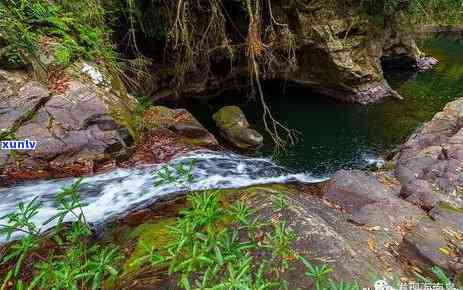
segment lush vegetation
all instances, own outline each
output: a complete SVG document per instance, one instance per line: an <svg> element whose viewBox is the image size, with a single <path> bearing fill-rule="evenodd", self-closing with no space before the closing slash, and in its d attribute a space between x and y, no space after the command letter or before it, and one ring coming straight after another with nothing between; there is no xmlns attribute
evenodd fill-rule
<svg viewBox="0 0 463 290"><path fill-rule="evenodd" d="M413 21L418 25L427 25L425 24L457 26L463 24L463 0L412 0L409 11L413 17Z"/></svg>
<svg viewBox="0 0 463 290"><path fill-rule="evenodd" d="M313 280L316 289L359 289L359 285L343 283L339 284L330 279L331 269L325 265L319 266L313 265L292 249L292 242L297 238L285 221L271 223L263 222L257 217L256 212L242 201L228 202L226 197L219 192L210 192L191 192L188 197L190 207L182 211L178 222L171 227L170 236L175 237L172 242L160 249L145 245L148 254L137 259L132 263L148 263L157 268L168 267L169 274L178 280L179 287L186 289L288 289L288 282L283 277L285 272L290 270L296 262L302 262L307 268L306 275ZM165 168L159 172L158 184L166 182L179 182L183 185L190 183L192 179L191 170L192 166L187 167L181 166L175 169ZM285 209L288 205L285 200L284 196L280 195L275 198L273 208L276 213Z"/></svg>
<svg viewBox="0 0 463 290"><path fill-rule="evenodd" d="M0 31L4 32L7 43L5 54L10 64L19 64L37 62L43 64L46 60L45 51L52 51L52 55L58 64L67 65L80 58L95 60L113 61L116 57L110 41L110 32L105 23L106 12L97 0L73 1L60 1L52 2L40 0L7 0L0 3Z"/></svg>
<svg viewBox="0 0 463 290"><path fill-rule="evenodd" d="M169 242L159 247L152 247L149 242L143 243L144 254L130 261L130 265L150 265L154 271L168 271L170 278L182 289L221 289L225 290L292 289L284 277L298 263L304 266L307 281L317 290L358 290L360 285L335 281L330 278L332 269L325 265L313 265L291 247L297 236L288 226L287 221L267 222L261 221L255 210L242 201L230 198L216 191L190 192L188 196L188 206L169 227ZM101 245L95 237L91 226L86 220L83 209L87 205L79 198L79 190L82 180L78 181L56 194L57 213L38 228L33 222L41 207L39 196L27 204L19 203L17 211L4 217L6 224L0 226L0 232L7 241L16 238L3 247L0 268L0 289L110 289L122 271L125 258L117 246L110 244ZM175 182L183 186L190 184L192 177L190 166L167 167L156 173L157 179L156 185ZM285 210L289 205L282 194L274 197L273 209L275 213ZM433 268L439 282L445 285L451 281L441 269ZM429 282L429 278L417 277L421 280Z"/></svg>
<svg viewBox="0 0 463 290"><path fill-rule="evenodd" d="M210 75L212 69L209 60L211 49L216 53L221 52L232 60L242 54L239 47L246 48L248 57L264 58L265 62L274 66L285 64L290 66L294 65L294 53L290 50L294 45L294 37L286 24L276 18L271 6L262 1L241 0L237 1L202 1L201 8L188 1L174 1L118 0L106 2L95 0L74 1L64 0L50 2L45 0L7 0L0 2L0 34L6 39L7 47L0 52L10 64L39 63L47 62L49 57L44 55L44 51L51 51L56 63L66 65L80 58L110 63L116 61L117 53L112 43L116 39L120 42L119 48L124 50L121 54L128 54L126 48L130 48L132 57L151 52L152 48L143 47L136 39L141 38L157 48L156 53L162 53L159 48L167 45L173 49L168 61L176 61L176 81L181 83L192 68L204 67L203 72ZM388 13L406 4L416 24L443 24L456 25L461 24L463 4L461 0L411 0L408 5L399 0L387 0L379 1L363 0L362 5L371 11ZM194 20L202 11L210 12L211 22L201 31L202 27ZM227 26L232 25L238 36L231 35ZM270 44L282 46L268 50ZM279 37L280 42L271 42L275 37ZM117 29L116 38L110 28ZM281 49L280 53L271 52Z"/></svg>
<svg viewBox="0 0 463 290"><path fill-rule="evenodd" d="M171 235L177 237L162 249L147 248L149 254L131 262L137 264L150 263L154 268L167 267L173 279L178 280L179 288L188 289L288 289L288 282L281 278L282 274L289 269L294 261L302 261L307 268L306 275L311 278L318 289L359 289L357 285L352 285L344 283L338 284L328 278L331 270L328 266L314 266L300 256L292 249L291 244L296 237L284 221L267 225L254 216L254 211L241 202L223 203L219 192L190 192L188 198L190 207L182 211L175 225L171 227ZM8 222L0 227L0 232L8 241L13 237L20 239L8 243L1 261L1 273L4 273L1 289L101 289L118 275L123 257L115 245L100 245L93 239L91 225L87 222L82 209L86 206L79 198L80 179L70 186L65 188L55 196L58 209L58 213L38 228L32 221L37 215L41 205L38 197L27 204L19 203L17 211L3 218ZM191 168L181 166L174 169L165 168L158 173L159 179L158 185L167 182L176 182L185 185L192 181ZM279 196L274 205L275 212L284 209L287 205L283 196ZM45 234L44 230L51 224L58 224ZM263 236L259 233L265 228L270 228L269 232ZM264 254L262 259L256 256L257 252ZM74 222L66 223L69 218Z"/></svg>

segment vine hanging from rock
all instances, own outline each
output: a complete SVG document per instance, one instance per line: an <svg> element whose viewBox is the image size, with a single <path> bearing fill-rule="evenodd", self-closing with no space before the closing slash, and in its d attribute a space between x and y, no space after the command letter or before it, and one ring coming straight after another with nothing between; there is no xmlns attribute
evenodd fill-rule
<svg viewBox="0 0 463 290"><path fill-rule="evenodd" d="M296 142L295 132L283 124L274 117L268 104L266 103L261 83L262 79L272 76L276 70L285 67L287 71L294 70L297 66L295 52L295 38L288 26L278 21L272 9L271 0L241 0L241 9L245 14L248 26L247 31L239 30L240 25L227 10L230 1L222 0L207 0L193 2L189 0L177 0L170 9L172 22L167 36L169 52L173 52L176 65L176 81L178 86L183 86L188 75L195 74L205 85L213 77L211 61L211 56L219 51L228 58L230 63L229 75L234 75L237 58L244 57L248 65L247 70L252 94L257 95L262 105L263 111L263 121L266 130L273 140L277 152ZM195 23L207 17L197 17L196 13L206 13L208 17L206 23ZM228 32L232 28L241 39L234 39Z"/></svg>

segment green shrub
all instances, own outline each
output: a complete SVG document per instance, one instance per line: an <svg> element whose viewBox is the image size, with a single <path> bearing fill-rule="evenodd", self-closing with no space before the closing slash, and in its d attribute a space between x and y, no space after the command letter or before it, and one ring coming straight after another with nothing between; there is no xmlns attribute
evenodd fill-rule
<svg viewBox="0 0 463 290"><path fill-rule="evenodd" d="M229 203L219 191L191 192L187 194L189 207L182 211L176 223L170 227L169 237L173 238L172 242L159 249L159 245L150 246L147 242L144 246L147 254L132 261L131 266L139 266L146 263L158 269L167 267L170 275L178 281L178 286L183 289L221 289L225 290L260 289L289 289L289 283L283 277L283 273L291 269L297 261L307 266L307 276L314 281L317 289L359 289L358 284L336 283L329 276L331 269L326 266L317 267L308 262L291 247L297 237L284 220L273 223L264 222L256 215L256 211L241 201ZM157 186L166 183L177 183L181 188L191 183L193 163L186 166L181 164L174 168L166 167L155 173ZM276 212L281 211L288 207L283 195L276 195L273 207Z"/></svg>

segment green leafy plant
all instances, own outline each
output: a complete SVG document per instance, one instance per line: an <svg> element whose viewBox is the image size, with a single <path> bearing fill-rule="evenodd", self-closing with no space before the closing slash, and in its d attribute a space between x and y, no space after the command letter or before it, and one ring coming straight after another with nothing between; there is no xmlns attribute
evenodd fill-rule
<svg viewBox="0 0 463 290"><path fill-rule="evenodd" d="M314 266L304 259L300 260L297 252L292 247L292 243L298 238L285 221L270 223L262 222L258 216L255 209L250 208L244 201L227 202L222 193L215 191L194 192L190 191L187 196L189 207L181 211L180 216L175 225L170 227L170 236L174 237L173 241L160 250L145 244L145 255L136 259L131 263L140 265L147 263L156 268L167 268L169 274L177 280L180 289L289 289L289 283L284 279L282 274L291 269L295 262L303 261L307 268L307 276L321 289L356 289L353 284L342 283L338 284L331 280L329 276L331 269L327 266ZM166 167L155 173L157 185L175 182L179 182L183 185L192 181L192 174L193 164L173 167ZM289 207L283 195L277 195L274 207L279 211Z"/></svg>
<svg viewBox="0 0 463 290"><path fill-rule="evenodd" d="M38 227L32 220L39 212L41 205L38 196L27 204L19 203L17 211L2 217L6 221L6 225L0 225L0 234L8 240L18 235L23 235L16 241L11 241L7 247L7 254L1 258L1 266L10 268L3 281L4 286L12 282L16 289L100 289L106 278L117 276L118 272L115 267L122 257L117 247L111 245L103 247L91 241L92 230L85 217L83 209L87 204L80 201L79 190L82 182L80 178L74 183L62 189L56 196L55 201L58 205L58 213ZM45 258L36 253L40 248L42 244L55 240L54 247L48 253L48 257ZM25 258L32 257L40 257L35 265L24 265ZM48 236L41 233L52 223L57 224ZM23 281L22 277L28 277L20 274L26 269L31 272L32 278ZM64 227L64 222L70 218L74 221Z"/></svg>
<svg viewBox="0 0 463 290"><path fill-rule="evenodd" d="M282 193L280 193L276 195L273 205L274 210L277 211L281 211L285 210L288 206L288 205L284 196Z"/></svg>

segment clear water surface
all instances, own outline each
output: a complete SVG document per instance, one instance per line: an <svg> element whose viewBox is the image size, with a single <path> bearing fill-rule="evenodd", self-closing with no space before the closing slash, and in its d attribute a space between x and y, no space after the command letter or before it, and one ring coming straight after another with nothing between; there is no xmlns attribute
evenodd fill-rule
<svg viewBox="0 0 463 290"><path fill-rule="evenodd" d="M442 109L447 102L463 95L463 41L447 38L435 38L425 42L422 47L425 52L439 59L440 63L434 70L418 74L396 71L388 73L387 77L392 87L400 92L405 100L388 99L379 104L365 106L341 103L316 95L300 87L273 85L266 85L266 97L275 117L289 127L298 131L301 139L297 145L289 149L287 154L274 157L279 164L295 172L305 171L318 175L326 175L342 168L362 168L378 157L387 153L405 140L421 123L431 119L434 114ZM228 95L217 99L201 102L196 101L187 105L201 122L214 132L214 125L211 119L212 114L223 105L237 105L241 107L252 123L260 132L264 132L261 116L261 109L259 103L245 97ZM271 141L267 135L266 144L257 154L268 156L273 153Z"/></svg>

